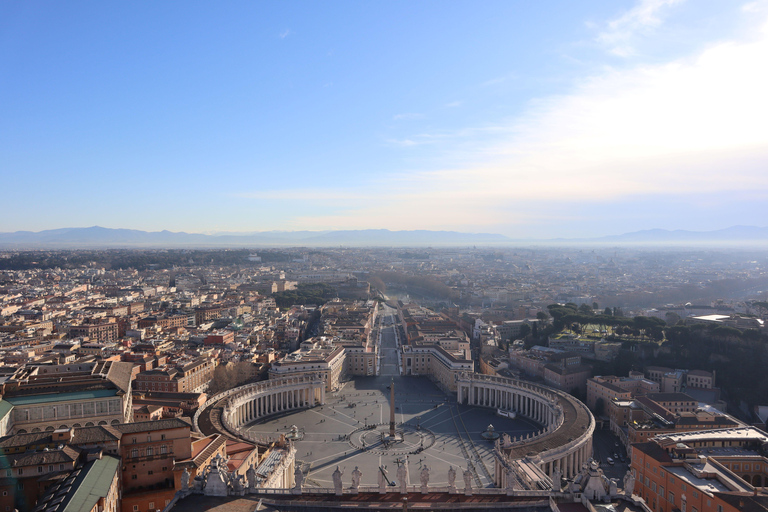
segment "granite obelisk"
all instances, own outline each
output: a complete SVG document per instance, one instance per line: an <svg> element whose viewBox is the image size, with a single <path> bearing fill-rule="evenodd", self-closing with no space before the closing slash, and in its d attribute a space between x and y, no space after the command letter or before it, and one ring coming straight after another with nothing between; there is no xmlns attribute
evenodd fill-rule
<svg viewBox="0 0 768 512"><path fill-rule="evenodd" d="M395 401L394 380L392 380L390 387L390 439L396 439L395 422Z"/></svg>

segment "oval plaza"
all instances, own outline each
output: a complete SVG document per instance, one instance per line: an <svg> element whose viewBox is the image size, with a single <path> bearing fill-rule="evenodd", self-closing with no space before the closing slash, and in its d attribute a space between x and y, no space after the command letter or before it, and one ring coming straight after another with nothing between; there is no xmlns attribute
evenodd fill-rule
<svg viewBox="0 0 768 512"><path fill-rule="evenodd" d="M408 464L412 473L415 465L436 467L446 464L458 468L470 468L477 487L507 487L511 473L527 475L521 483L535 488L558 474L568 478L573 477L591 456L595 420L582 403L563 392L524 381L476 374L464 373L456 378L457 389L455 397L444 395L426 379L403 377L397 379L398 399L393 408L383 387L388 382L386 378L362 378L348 382L344 389L326 394L326 383L320 374L280 378L240 387L225 393L226 402L221 415L223 427L230 432L255 441L272 439L292 432L298 434L295 452L298 467L304 459L311 466L304 486L330 487L332 470L344 463L365 469L363 483L374 484L377 467ZM351 436L355 431L380 428L383 433L388 427L391 413L398 428L421 432L405 450L395 445L355 447ZM489 433L478 420L492 422L498 435L495 442L483 442L482 434ZM495 415L503 412L514 413L515 420ZM435 438L424 447L427 432ZM427 386L418 393L409 393L420 386ZM439 486L442 476L434 475Z"/></svg>

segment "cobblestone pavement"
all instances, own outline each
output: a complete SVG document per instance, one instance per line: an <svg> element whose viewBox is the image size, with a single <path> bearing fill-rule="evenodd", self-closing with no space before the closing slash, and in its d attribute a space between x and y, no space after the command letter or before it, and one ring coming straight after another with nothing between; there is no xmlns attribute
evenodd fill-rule
<svg viewBox="0 0 768 512"><path fill-rule="evenodd" d="M380 376L357 378L344 383L341 391L327 395L327 405L280 416L273 416L246 428L250 431L267 434L289 431L292 425L299 426L305 437L296 443L298 460L305 463L308 470L304 481L306 486L332 487L331 474L337 466L344 472L342 479L346 488L351 485L351 473L357 465L363 474L361 485L377 485L379 467L385 467L390 481L395 480L398 465L407 464L409 485L418 485L421 466L426 465L430 470L429 486L447 486L448 467L467 468L471 463L476 475L476 486L491 487L494 467L491 443L480 436L491 423L497 432L518 436L536 431L538 427L529 420L500 418L491 409L475 408L456 404L454 396L447 396L425 377ZM369 424L382 424L382 430L388 430L389 416L389 383L394 381L396 396L396 423L405 425L405 443L395 443L388 448L380 443L371 447L371 440L380 436L366 434L366 450L361 450L360 438L353 433ZM431 446L419 451L419 438L430 438Z"/></svg>

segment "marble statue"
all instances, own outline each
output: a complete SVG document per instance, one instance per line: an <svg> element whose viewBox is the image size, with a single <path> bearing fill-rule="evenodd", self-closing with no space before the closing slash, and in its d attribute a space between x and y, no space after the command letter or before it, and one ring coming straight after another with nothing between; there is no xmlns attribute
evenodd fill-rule
<svg viewBox="0 0 768 512"><path fill-rule="evenodd" d="M430 476L428 467L425 465L423 465L420 473L421 491L423 493L428 493L428 485Z"/></svg>
<svg viewBox="0 0 768 512"><path fill-rule="evenodd" d="M361 470L360 472L358 466L354 466L356 467L352 473L352 490L357 491L359 487L362 475L362 474Z"/></svg>
<svg viewBox="0 0 768 512"><path fill-rule="evenodd" d="M336 469L333 473L332 476L336 495L342 495L342 480L343 472L339 469L338 465Z"/></svg>
<svg viewBox="0 0 768 512"><path fill-rule="evenodd" d="M425 465L421 468L420 477L421 485L425 487L428 485L430 476L428 467Z"/></svg>
<svg viewBox="0 0 768 512"><path fill-rule="evenodd" d="M240 475L233 473L234 477L232 487L234 494L239 495L243 495L245 490L243 483L244 478Z"/></svg>
<svg viewBox="0 0 768 512"><path fill-rule="evenodd" d="M297 464L294 471L294 486L292 490L292 494L301 494L304 476L300 468Z"/></svg>
<svg viewBox="0 0 768 512"><path fill-rule="evenodd" d="M197 493L202 492L202 490L204 486L204 480L203 476L199 475L195 476L193 484L193 492Z"/></svg>
<svg viewBox="0 0 768 512"><path fill-rule="evenodd" d="M618 479L609 479L609 489L607 494L602 499L607 502L613 497L617 496L618 492Z"/></svg>
<svg viewBox="0 0 768 512"><path fill-rule="evenodd" d="M184 493L185 492L189 491L189 487L190 475L188 468L185 468L181 476L181 489Z"/></svg>
<svg viewBox="0 0 768 512"><path fill-rule="evenodd" d="M246 476L248 480L248 483L249 489L254 489L256 486L256 472L253 464L252 463L246 473Z"/></svg>
<svg viewBox="0 0 768 512"><path fill-rule="evenodd" d="M552 477L553 487L555 491L559 491L561 490L562 480L562 476L561 471L559 467L555 467Z"/></svg>
<svg viewBox="0 0 768 512"><path fill-rule="evenodd" d="M463 470L463 478L465 486L464 491L465 495L470 496L472 495L472 476L468 468L467 470Z"/></svg>
<svg viewBox="0 0 768 512"><path fill-rule="evenodd" d="M625 475L623 481L623 487L625 495L630 496L633 494L635 483L635 478L631 471L632 470L628 470Z"/></svg>
<svg viewBox="0 0 768 512"><path fill-rule="evenodd" d="M404 494L407 493L407 470L404 463L398 467L397 474L397 478L400 485L400 492Z"/></svg>

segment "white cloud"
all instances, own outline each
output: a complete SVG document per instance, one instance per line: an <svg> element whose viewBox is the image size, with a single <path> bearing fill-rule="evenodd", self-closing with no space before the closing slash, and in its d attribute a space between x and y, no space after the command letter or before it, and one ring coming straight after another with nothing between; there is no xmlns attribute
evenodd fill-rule
<svg viewBox="0 0 768 512"><path fill-rule="evenodd" d="M393 116L394 121L395 120L407 120L422 119L425 117L424 114L418 113L403 113L401 114L397 114Z"/></svg>
<svg viewBox="0 0 768 512"><path fill-rule="evenodd" d="M757 39L720 42L694 56L660 65L647 65L624 69L608 69L581 82L568 94L534 100L525 114L507 122L458 130L419 134L389 142L394 145L410 147L428 143L447 148L443 165L429 170L417 169L388 174L386 186L370 187L376 191L344 212L326 210L329 214L295 220L308 228L385 226L391 229L479 229L539 221L548 215L556 218L573 205L584 215L586 205L617 210L627 205L684 200L691 204L723 196L723 212L742 203L758 204L768 193L768 80L768 68L762 64L768 52L768 32L760 32ZM653 212L637 212L625 214L651 218Z"/></svg>
<svg viewBox="0 0 768 512"><path fill-rule="evenodd" d="M279 37L282 39L284 39L293 33L290 29L286 29L281 32L280 31Z"/></svg>
<svg viewBox="0 0 768 512"><path fill-rule="evenodd" d="M622 57L633 55L635 51L633 42L636 36L646 33L651 29L658 26L662 23L661 15L667 8L685 0L639 0L635 6L621 16L608 22L606 29L598 35L597 41L607 47L611 53Z"/></svg>

